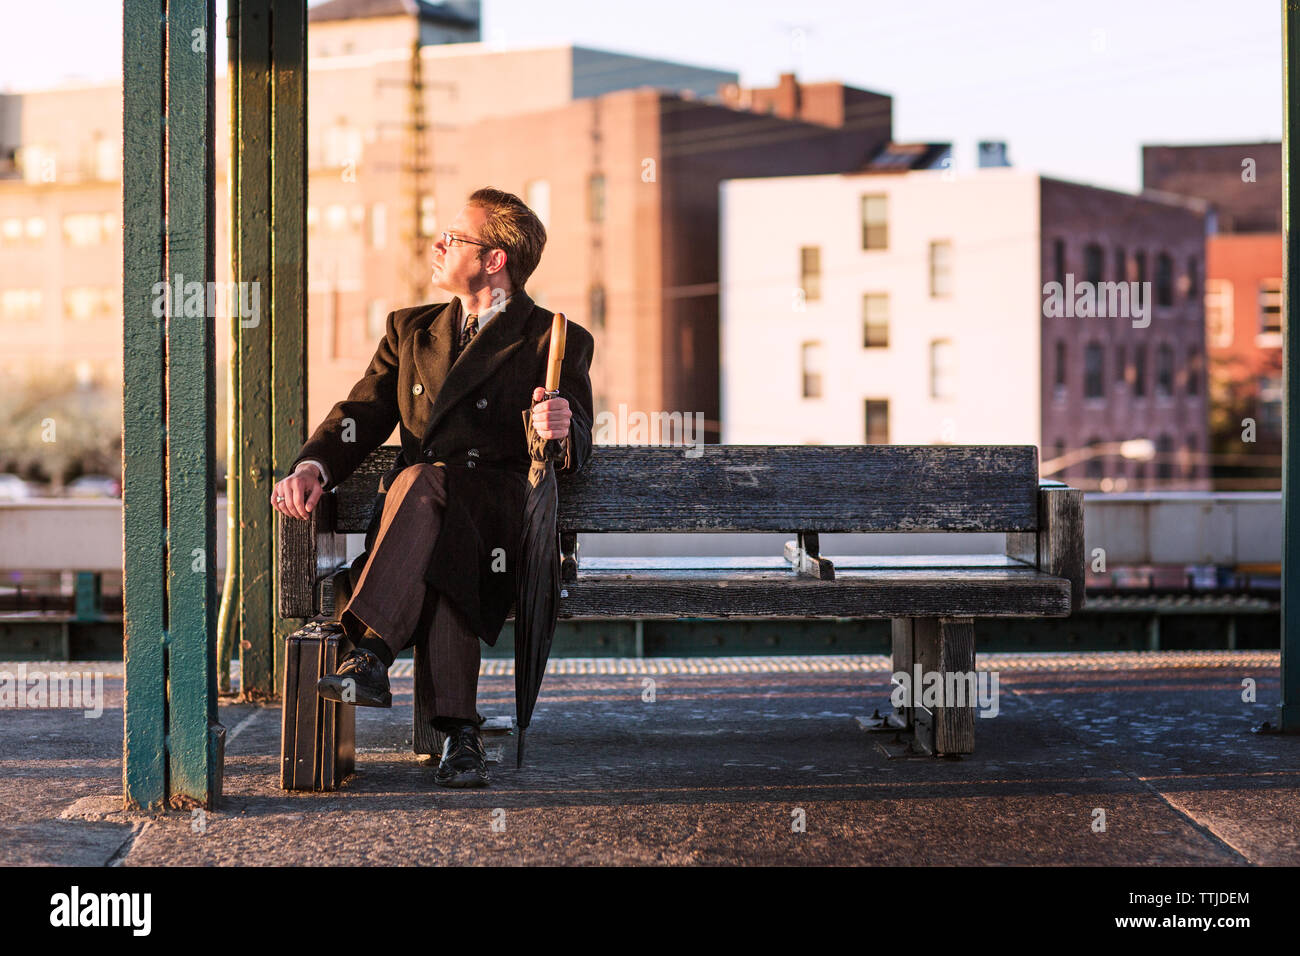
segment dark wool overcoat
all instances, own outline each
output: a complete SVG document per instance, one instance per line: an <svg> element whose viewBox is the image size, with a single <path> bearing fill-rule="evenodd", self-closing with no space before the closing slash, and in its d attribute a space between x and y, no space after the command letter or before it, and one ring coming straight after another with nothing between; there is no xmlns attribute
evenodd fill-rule
<svg viewBox="0 0 1300 956"><path fill-rule="evenodd" d="M553 465L561 472L576 472L586 465L592 450L593 403L589 372L595 344L590 332L569 321L559 394L572 410L569 435L562 441L541 439L531 427L532 391L544 384L553 313L536 305L524 291L515 291L503 311L493 316L452 364L453 347L463 315L459 299L395 311L388 315L386 331L365 373L313 433L289 468L290 474L302 460L320 459L329 471L326 492L338 486L399 427L402 451L381 482L363 553L353 560L346 584L354 587L375 540L387 490L400 471L418 462L441 463L447 467L447 509L425 577L432 593L441 592L459 608L469 625L489 646L495 643L513 604L531 449L542 445L562 459Z"/></svg>

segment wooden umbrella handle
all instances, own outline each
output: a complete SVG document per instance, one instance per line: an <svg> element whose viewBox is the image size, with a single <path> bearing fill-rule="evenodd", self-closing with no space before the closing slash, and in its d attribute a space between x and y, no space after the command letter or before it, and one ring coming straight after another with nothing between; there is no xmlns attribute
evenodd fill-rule
<svg viewBox="0 0 1300 956"><path fill-rule="evenodd" d="M546 392L551 393L558 392L561 375L562 361L564 356L565 348L567 321L564 313L555 313L553 321L550 344L550 349L546 379Z"/></svg>

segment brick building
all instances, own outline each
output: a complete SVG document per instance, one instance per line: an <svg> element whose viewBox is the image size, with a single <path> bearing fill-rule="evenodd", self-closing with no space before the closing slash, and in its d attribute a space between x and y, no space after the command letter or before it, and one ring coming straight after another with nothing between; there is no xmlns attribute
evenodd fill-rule
<svg viewBox="0 0 1300 956"><path fill-rule="evenodd" d="M1205 297L1212 419L1212 444L1221 461L1215 472L1220 485L1241 488L1277 488L1280 476L1275 457L1281 452L1283 383L1282 350L1283 295L1282 158L1280 142L1189 146L1145 146L1143 152L1144 186L1148 191L1197 197L1209 203L1215 231L1207 238ZM1254 421L1254 442L1243 441L1248 421Z"/></svg>

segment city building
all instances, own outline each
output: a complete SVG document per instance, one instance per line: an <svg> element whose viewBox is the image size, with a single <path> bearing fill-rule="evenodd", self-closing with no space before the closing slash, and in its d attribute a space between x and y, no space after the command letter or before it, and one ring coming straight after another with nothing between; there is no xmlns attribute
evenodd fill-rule
<svg viewBox="0 0 1300 956"><path fill-rule="evenodd" d="M1143 150L1144 189L1150 193L1195 197L1210 203L1213 230L1207 238L1205 296L1210 385L1212 400L1211 436L1220 465L1215 468L1219 486L1278 488L1282 430L1283 374L1283 294L1282 151L1280 142L1189 146L1145 146Z"/></svg>
<svg viewBox="0 0 1300 956"><path fill-rule="evenodd" d="M1202 284L1205 212L1190 200L1159 200L1057 180L996 162L962 175L943 162L918 169L892 159L909 153L932 165L944 151L894 143L858 173L731 180L722 186L722 440L740 444L1007 443L1039 445L1043 472L1086 488L1208 487Z"/></svg>
<svg viewBox="0 0 1300 956"><path fill-rule="evenodd" d="M567 45L506 51L477 41L477 4L382 0L334 0L309 10L308 143L308 424L320 420L371 357L390 310L446 297L428 284L432 243L474 188L490 184L516 192L538 210L548 227L548 246L528 290L544 305L590 329L598 341L593 380L597 410L680 411L704 419L704 441L719 440L718 343L718 187L723 178L835 172L858 168L890 138L891 98L835 83L800 84L787 73L772 90L743 90L735 73ZM112 397L121 388L121 117L118 85L14 93L0 98L0 193L0 325L11 344L4 357L17 381L43 363L56 370L74 366ZM227 282L229 138L219 135L215 146L217 282ZM217 130L227 129L228 85L222 73L215 92ZM218 335L218 394L223 396L229 340Z"/></svg>

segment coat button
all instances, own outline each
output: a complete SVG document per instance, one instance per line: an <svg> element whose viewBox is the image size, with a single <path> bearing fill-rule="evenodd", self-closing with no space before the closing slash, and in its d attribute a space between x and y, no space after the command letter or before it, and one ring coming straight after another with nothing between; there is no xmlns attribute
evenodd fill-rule
<svg viewBox="0 0 1300 956"><path fill-rule="evenodd" d="M467 454L471 456L479 456L479 450L475 448L472 448L468 450Z"/></svg>
<svg viewBox="0 0 1300 956"><path fill-rule="evenodd" d="M433 458L434 454L432 449L430 449L426 451L426 457L431 458Z"/></svg>
<svg viewBox="0 0 1300 956"><path fill-rule="evenodd" d="M412 393L415 395L420 395L423 391L423 385L420 383L415 383L412 388Z"/></svg>
<svg viewBox="0 0 1300 956"><path fill-rule="evenodd" d="M467 462L467 467L472 468L476 467L476 462L472 460L471 460Z"/></svg>
<svg viewBox="0 0 1300 956"><path fill-rule="evenodd" d="M487 406L487 398L481 398L476 401L476 407L481 410Z"/></svg>

